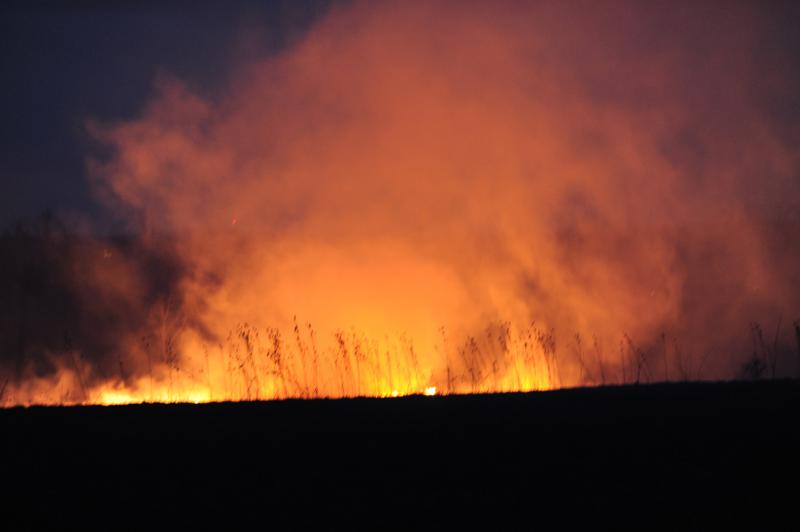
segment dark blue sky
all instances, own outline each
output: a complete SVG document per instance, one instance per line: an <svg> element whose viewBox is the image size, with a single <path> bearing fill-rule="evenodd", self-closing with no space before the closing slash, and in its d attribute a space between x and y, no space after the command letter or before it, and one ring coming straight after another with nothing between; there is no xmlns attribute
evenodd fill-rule
<svg viewBox="0 0 800 532"><path fill-rule="evenodd" d="M328 8L326 1L246 1L207 3L197 2L29 2L5 2L0 9L0 78L3 87L0 108L0 225L22 217L32 217L48 208L64 212L78 212L102 219L101 212L93 201L85 176L86 159L92 148L83 127L87 119L116 120L134 116L148 98L156 75L168 73L186 81L197 90L211 92L224 83L231 68L251 56L272 54L298 36Z"/></svg>

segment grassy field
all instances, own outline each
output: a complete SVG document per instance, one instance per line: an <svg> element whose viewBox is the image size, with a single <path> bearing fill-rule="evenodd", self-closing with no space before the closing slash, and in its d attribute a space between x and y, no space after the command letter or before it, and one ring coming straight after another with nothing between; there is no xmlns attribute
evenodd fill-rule
<svg viewBox="0 0 800 532"><path fill-rule="evenodd" d="M37 407L0 410L0 449L2 456L3 520L11 531L33 528L98 528L107 530L169 528L184 530L199 524L238 529L252 521L257 529L446 528L482 522L495 529L518 519L529 529L547 523L609 529L627 528L684 530L745 524L753 530L796 516L800 462L800 386L795 380L747 383L698 383L592 388L520 394L333 400L292 400L271 402L152 405L108 407Z"/></svg>

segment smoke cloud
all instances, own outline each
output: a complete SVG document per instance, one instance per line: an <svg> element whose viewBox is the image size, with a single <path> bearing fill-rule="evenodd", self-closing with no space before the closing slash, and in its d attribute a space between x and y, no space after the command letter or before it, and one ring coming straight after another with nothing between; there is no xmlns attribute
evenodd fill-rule
<svg viewBox="0 0 800 532"><path fill-rule="evenodd" d="M171 313L182 325L173 347L176 361L198 383L225 372L226 341L249 343L247 329L283 331L282 343L311 343L290 333L313 324L320 351L336 348L337 331L375 346L414 345L414 382L444 389L470 380L469 339L499 338L500 372L508 372L514 354L497 331L531 331L541 347L551 339L558 354L557 379L550 372L549 386L639 378L730 378L738 373L754 351L776 361L778 374L794 372L792 323L800 311L799 188L795 117L797 78L786 51L770 38L774 23L763 5L730 3L510 2L355 2L336 6L299 41L275 56L241 65L220 96L208 97L176 79L160 78L152 99L135 121L91 126L94 136L111 150L110 160L92 162L98 196L140 232L144 247L168 237L180 274L170 285ZM152 362L122 334L132 372L152 376ZM151 328L167 307L163 298L149 310ZM122 272L102 285L126 285L132 277Z"/></svg>

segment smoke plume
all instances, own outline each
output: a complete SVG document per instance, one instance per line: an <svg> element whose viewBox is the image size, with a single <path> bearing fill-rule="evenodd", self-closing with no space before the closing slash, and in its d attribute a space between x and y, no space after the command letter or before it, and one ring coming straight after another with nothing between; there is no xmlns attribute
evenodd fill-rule
<svg viewBox="0 0 800 532"><path fill-rule="evenodd" d="M607 2L352 2L333 7L302 39L276 55L241 65L220 95L210 97L178 80L162 76L139 118L121 123L92 125L93 135L112 151L110 159L91 163L99 198L137 229L144 250L168 243L177 276L157 303L149 300L122 269L101 282L126 300L148 302L147 320L133 323L105 353L123 351L128 374L114 377L117 388L146 389L136 379L175 380L210 391L212 398L294 395L330 395L421 391L426 385L454 391L531 388L619 381L735 377L753 356L783 375L794 372L792 323L800 311L799 187L794 106L798 85L791 57L769 37L775 22L760 4ZM518 356L530 343L544 353L545 375L539 384L521 385ZM162 326L158 356L147 355L141 337ZM292 374L280 384L266 384L266 374ZM351 382L333 374L348 364ZM276 347L296 349L294 363ZM259 359L271 361L273 372L259 370ZM318 359L334 352L329 371Z"/></svg>

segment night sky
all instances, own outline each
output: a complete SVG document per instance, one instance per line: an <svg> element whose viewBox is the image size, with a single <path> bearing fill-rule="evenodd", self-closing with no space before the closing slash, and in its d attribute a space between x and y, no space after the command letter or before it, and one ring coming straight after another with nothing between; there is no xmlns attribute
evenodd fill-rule
<svg viewBox="0 0 800 532"><path fill-rule="evenodd" d="M105 218L92 197L86 176L86 161L95 149L84 129L87 119L110 121L133 118L152 92L153 81L162 74L177 77L207 96L225 82L231 70L243 62L276 53L301 35L306 27L327 10L327 1L239 1L231 2L4 2L0 10L0 73L3 97L0 101L0 213L0 224L35 216L49 208L66 215L89 216L103 224Z"/></svg>

